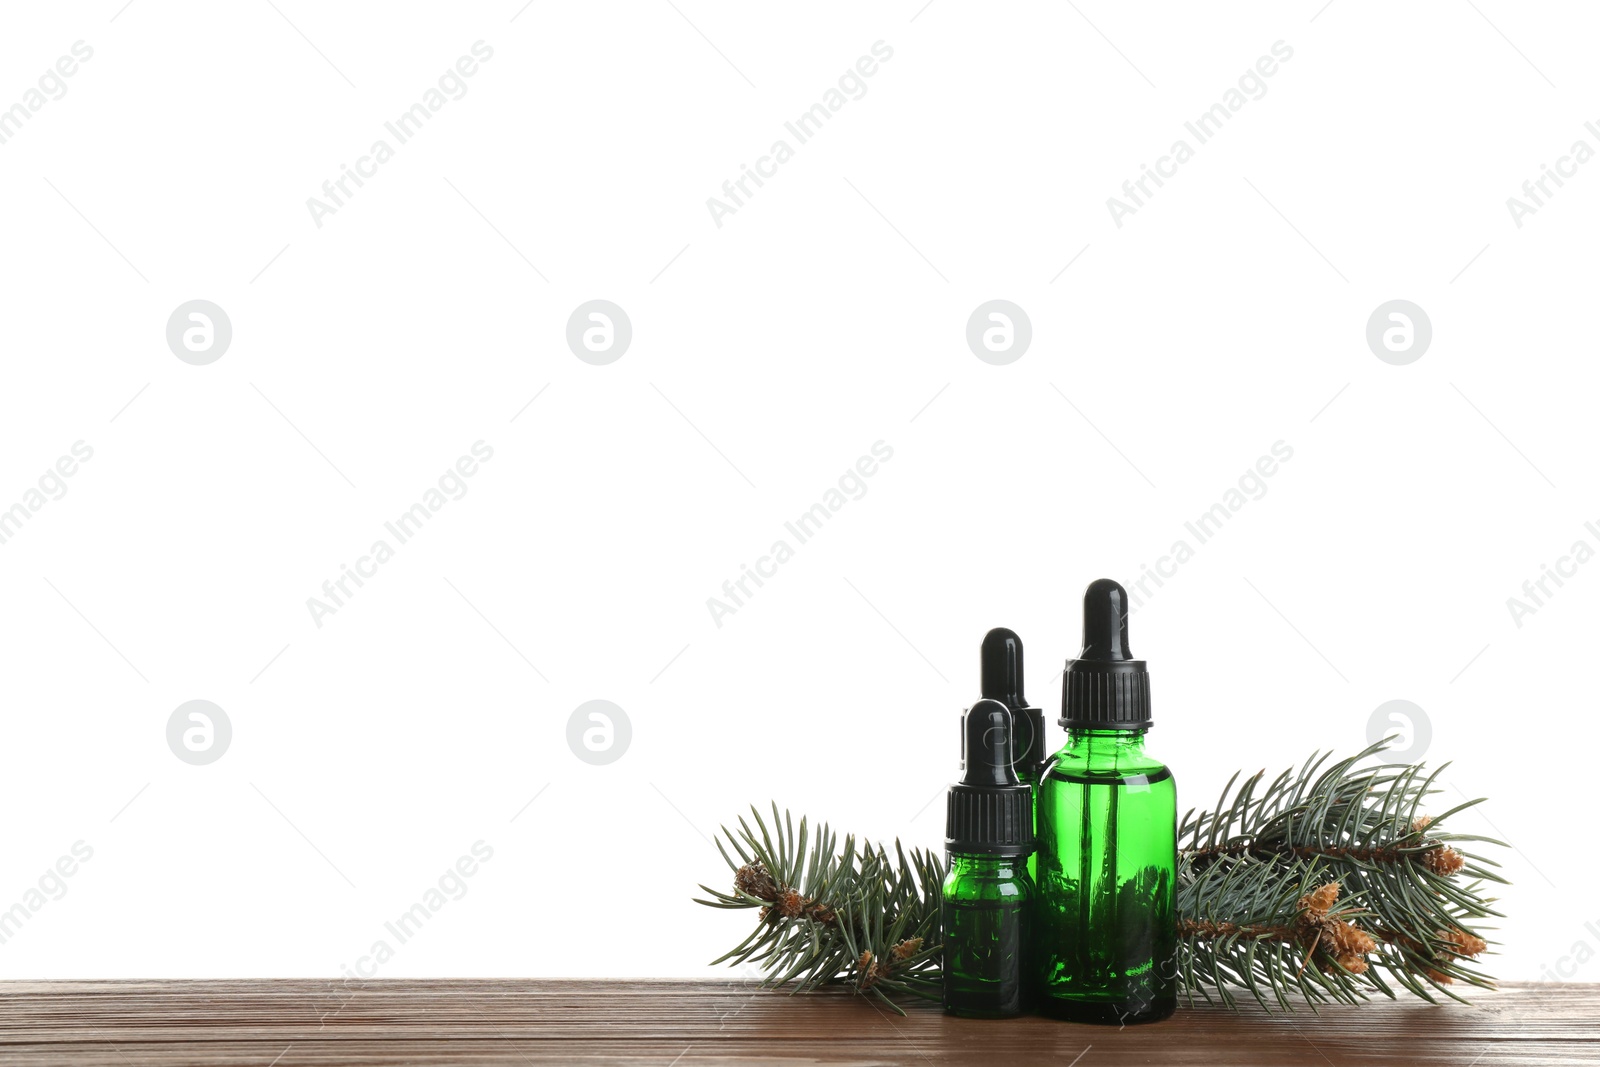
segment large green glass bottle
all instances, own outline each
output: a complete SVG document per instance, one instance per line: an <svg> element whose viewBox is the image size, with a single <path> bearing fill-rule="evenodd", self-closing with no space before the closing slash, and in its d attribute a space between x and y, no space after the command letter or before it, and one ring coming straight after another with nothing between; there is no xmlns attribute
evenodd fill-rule
<svg viewBox="0 0 1600 1067"><path fill-rule="evenodd" d="M1085 650L1067 665L1061 724L1068 729L1068 744L1048 763L1038 789L1037 897L1034 932L1038 1008L1044 1014L1076 1021L1122 1024L1165 1019L1176 1007L1175 877L1176 873L1176 794L1172 771L1144 752L1145 731L1150 727L1148 674L1143 661L1132 659L1127 643L1126 594L1117 583L1100 579L1085 592Z"/></svg>

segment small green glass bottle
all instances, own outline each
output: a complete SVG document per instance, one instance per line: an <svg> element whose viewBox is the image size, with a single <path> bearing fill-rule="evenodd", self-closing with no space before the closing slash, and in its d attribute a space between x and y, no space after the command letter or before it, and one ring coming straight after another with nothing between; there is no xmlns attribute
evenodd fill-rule
<svg viewBox="0 0 1600 1067"><path fill-rule="evenodd" d="M1038 904L1036 908L1038 1003L1041 1013L1074 1021L1119 1024L1164 1020L1176 1009L1176 792L1171 770L1144 753L1144 736L1150 725L1149 684L1144 661L1132 659L1127 637L1127 596L1120 584L1102 579L1090 585L1084 599L1084 648L1079 658L1067 663L1061 724L1068 730L1068 744L1048 763L1038 793Z"/></svg>
<svg viewBox="0 0 1600 1067"><path fill-rule="evenodd" d="M947 805L947 875L943 884L943 1002L946 1013L965 1017L1004 1018L1024 1014L1029 1008L1031 926L1034 887L1026 865L1033 848L1031 787L1019 781L1013 769L1011 713L1000 701L984 699L973 705L964 718L964 765L962 781L951 787Z"/></svg>

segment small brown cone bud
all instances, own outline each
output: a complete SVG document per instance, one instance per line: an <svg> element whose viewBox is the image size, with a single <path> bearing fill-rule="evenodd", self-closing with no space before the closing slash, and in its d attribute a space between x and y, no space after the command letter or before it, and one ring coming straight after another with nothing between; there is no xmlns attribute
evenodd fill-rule
<svg viewBox="0 0 1600 1067"><path fill-rule="evenodd" d="M775 905L776 912L786 918L792 919L800 917L805 908L805 902L800 893L793 889L787 889L779 893Z"/></svg>
<svg viewBox="0 0 1600 1067"><path fill-rule="evenodd" d="M1442 876L1454 875L1465 866L1465 859L1456 851L1447 847L1439 847L1421 853L1422 864L1433 872Z"/></svg>
<svg viewBox="0 0 1600 1067"><path fill-rule="evenodd" d="M761 862L742 866L735 873L734 883L736 890L758 899L771 902L776 899L780 888Z"/></svg>
<svg viewBox="0 0 1600 1067"><path fill-rule="evenodd" d="M1343 961L1345 957L1353 956L1358 957L1375 951L1377 947L1376 941L1366 932L1355 925L1345 922L1336 922L1326 934L1332 941L1334 946L1333 953Z"/></svg>
<svg viewBox="0 0 1600 1067"><path fill-rule="evenodd" d="M1459 957L1474 957L1487 949L1487 941L1458 928L1446 931L1436 931L1436 936L1451 946L1447 951Z"/></svg>
<svg viewBox="0 0 1600 1067"><path fill-rule="evenodd" d="M1337 900L1341 890L1340 882L1332 882L1321 886L1301 898L1298 903L1302 911L1310 913L1313 918L1320 919L1325 916Z"/></svg>
<svg viewBox="0 0 1600 1067"><path fill-rule="evenodd" d="M891 952L892 959L896 962L901 962L921 951L923 941L922 937L915 937L901 942L894 946Z"/></svg>
<svg viewBox="0 0 1600 1067"><path fill-rule="evenodd" d="M857 963L859 973L858 982L860 988L865 989L872 987L881 979L888 976L890 972L890 967L886 962L876 959L871 951L863 951Z"/></svg>

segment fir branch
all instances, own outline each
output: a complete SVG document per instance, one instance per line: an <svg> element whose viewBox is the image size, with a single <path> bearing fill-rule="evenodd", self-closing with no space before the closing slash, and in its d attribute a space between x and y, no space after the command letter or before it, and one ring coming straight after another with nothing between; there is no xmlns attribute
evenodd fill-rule
<svg viewBox="0 0 1600 1067"><path fill-rule="evenodd" d="M772 829L757 809L751 809L755 830L741 816L737 833L723 827L716 845L735 875L732 894L701 885L709 897L696 902L717 908L759 908L757 928L741 943L712 963L757 963L765 971L765 987L793 986L798 993L828 984L847 984L904 1014L891 997L900 994L938 999L939 915L944 868L938 856L922 850L904 851L897 840L892 857L882 846L857 849L853 836L846 836L841 847L825 823L813 837L803 817L797 833L791 817L772 804Z"/></svg>
<svg viewBox="0 0 1600 1067"><path fill-rule="evenodd" d="M1391 743L1390 737L1349 758L1326 766L1328 755L1316 755L1263 786L1264 771L1240 782L1235 774L1212 811L1188 813L1181 822L1178 892L1180 974L1189 1000L1217 998L1232 1006L1234 989L1242 987L1264 1006L1290 1007L1285 994L1296 989L1311 1006L1326 1000L1354 1002L1373 990L1394 998L1391 983L1431 1002L1437 993L1462 999L1446 987L1457 981L1491 987L1492 979L1469 962L1488 948L1478 921L1498 916L1484 883L1503 883L1494 862L1467 849L1467 843L1503 843L1442 828L1448 818L1480 801L1457 805L1432 818L1419 812L1444 767L1427 774L1422 765L1361 764ZM1356 928L1371 945L1343 933L1344 927ZM1346 902L1341 913L1328 910L1339 899Z"/></svg>

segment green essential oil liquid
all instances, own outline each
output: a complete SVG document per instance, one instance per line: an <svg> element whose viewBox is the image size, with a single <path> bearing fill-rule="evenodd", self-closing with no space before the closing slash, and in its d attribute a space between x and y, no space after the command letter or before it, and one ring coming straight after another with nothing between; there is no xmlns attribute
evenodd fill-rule
<svg viewBox="0 0 1600 1067"><path fill-rule="evenodd" d="M1001 1018L1022 1015L1029 1007L1025 983L1032 970L1026 957L1032 945L1030 923L1034 889L1023 858L950 854L950 868L943 885L943 922L945 943L943 996L947 1013L966 1017Z"/></svg>
<svg viewBox="0 0 1600 1067"><path fill-rule="evenodd" d="M1036 775L1032 777L1019 773L1019 779L1031 789L1033 801L1032 808L1033 819L1032 823L1036 841L1039 830L1037 819L1039 782ZM1037 852L1028 857L1026 867L1028 876L1036 886L1038 877L1037 866ZM1040 768L1034 768L1035 773Z"/></svg>
<svg viewBox="0 0 1600 1067"><path fill-rule="evenodd" d="M1070 730L1068 744L1049 765L1039 789L1038 817L1040 904L1036 909L1040 1009L1044 1014L1075 1021L1117 1024L1161 1020L1176 1008L1176 934L1175 930L1176 794L1171 770L1143 753L1144 731Z"/></svg>

